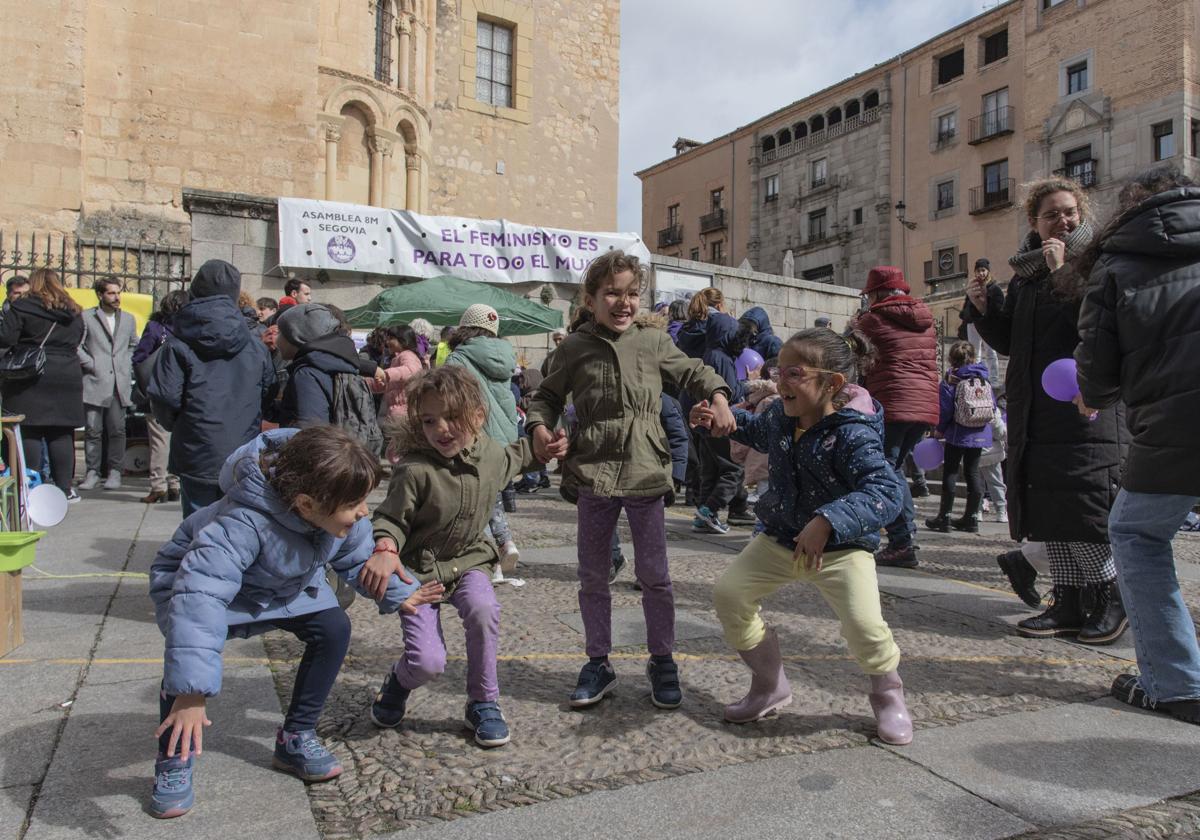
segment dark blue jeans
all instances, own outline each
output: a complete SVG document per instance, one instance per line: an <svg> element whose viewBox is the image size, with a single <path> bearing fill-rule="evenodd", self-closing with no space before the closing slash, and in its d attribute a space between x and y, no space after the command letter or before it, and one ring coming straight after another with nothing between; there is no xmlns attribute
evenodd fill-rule
<svg viewBox="0 0 1200 840"><path fill-rule="evenodd" d="M916 530L914 505L908 483L904 478L903 464L918 442L922 439L929 427L927 423L913 422L884 422L884 455L900 479L903 489L903 505L901 513L887 528L888 542L890 547L901 548L911 545Z"/></svg>
<svg viewBox="0 0 1200 840"><path fill-rule="evenodd" d="M314 729L346 655L351 635L351 623L344 610L339 607L333 607L320 612L267 622L273 627L292 633L305 643L306 647L297 671L292 698L282 726L286 732L299 732ZM176 698L160 690L160 722L168 716ZM167 730L159 739L159 752L165 754L169 744L171 732Z"/></svg>
<svg viewBox="0 0 1200 840"><path fill-rule="evenodd" d="M183 517L185 519L195 512L217 501L223 497L219 484L204 482L181 476L180 481L180 499Z"/></svg>

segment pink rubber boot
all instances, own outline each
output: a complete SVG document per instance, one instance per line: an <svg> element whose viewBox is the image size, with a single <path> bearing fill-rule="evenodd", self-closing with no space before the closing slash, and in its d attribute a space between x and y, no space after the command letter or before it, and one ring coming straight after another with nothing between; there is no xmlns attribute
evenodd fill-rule
<svg viewBox="0 0 1200 840"><path fill-rule="evenodd" d="M727 722L741 724L755 721L793 702L789 683L784 672L778 639L774 629L768 629L762 641L752 649L738 652L752 672L752 682L748 694L739 701L724 707L724 718Z"/></svg>
<svg viewBox="0 0 1200 840"><path fill-rule="evenodd" d="M877 733L880 740L893 745L906 745L912 742L913 736L912 721L906 706L904 697L903 684L897 670L881 675L870 675L871 689L869 700L877 722Z"/></svg>

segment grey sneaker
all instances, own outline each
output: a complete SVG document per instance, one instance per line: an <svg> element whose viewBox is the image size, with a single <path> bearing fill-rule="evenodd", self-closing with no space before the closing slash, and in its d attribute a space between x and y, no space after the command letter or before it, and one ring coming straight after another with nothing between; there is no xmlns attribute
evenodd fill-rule
<svg viewBox="0 0 1200 840"><path fill-rule="evenodd" d="M77 485L77 489L87 491L96 489L100 483L100 477L98 473L93 471L88 471L84 480Z"/></svg>
<svg viewBox="0 0 1200 840"><path fill-rule="evenodd" d="M120 489L122 485L121 474L119 470L111 470L103 485L104 489L111 490Z"/></svg>

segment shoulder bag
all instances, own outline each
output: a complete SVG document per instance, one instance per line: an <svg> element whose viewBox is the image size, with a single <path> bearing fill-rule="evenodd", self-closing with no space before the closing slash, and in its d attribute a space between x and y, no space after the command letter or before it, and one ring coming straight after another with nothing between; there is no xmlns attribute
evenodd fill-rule
<svg viewBox="0 0 1200 840"><path fill-rule="evenodd" d="M41 376L45 368L46 360L44 346L56 324L51 324L50 328L38 346L12 347L0 360L0 381L22 381L35 379Z"/></svg>

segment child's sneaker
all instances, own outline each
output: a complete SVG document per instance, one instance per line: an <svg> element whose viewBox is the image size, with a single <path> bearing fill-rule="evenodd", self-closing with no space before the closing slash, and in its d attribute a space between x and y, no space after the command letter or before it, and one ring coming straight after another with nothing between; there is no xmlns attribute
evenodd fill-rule
<svg viewBox="0 0 1200 840"><path fill-rule="evenodd" d="M613 558L608 580L610 584L614 583L620 573L627 564L627 559L621 552Z"/></svg>
<svg viewBox="0 0 1200 840"><path fill-rule="evenodd" d="M680 706L683 698L678 674L678 668L671 655L663 657L652 656L647 664L647 675L651 684L651 701L657 707L663 709L674 709Z"/></svg>
<svg viewBox="0 0 1200 840"><path fill-rule="evenodd" d="M402 722L405 714L407 700L412 691L401 686L394 672L390 671L375 698L370 710L370 718L375 725L382 728L394 728Z"/></svg>
<svg viewBox="0 0 1200 840"><path fill-rule="evenodd" d="M319 740L314 730L306 730L294 733L279 728L277 735L273 759L273 766L278 769L295 775L307 782L318 782L333 779L341 774L343 768L338 760Z"/></svg>
<svg viewBox="0 0 1200 840"><path fill-rule="evenodd" d="M149 811L152 816L162 819L174 818L186 814L194 805L194 794L192 784L194 754L185 761L178 755L170 758L160 754L155 763L155 781Z"/></svg>
<svg viewBox="0 0 1200 840"><path fill-rule="evenodd" d="M1001 507L997 507L994 514L993 521L1000 523L1008 523L1009 521L1008 515L1006 509Z"/></svg>
<svg viewBox="0 0 1200 840"><path fill-rule="evenodd" d="M585 664L581 670L576 687L569 700L571 707L580 708L590 706L600 701L609 690L615 685L616 675L610 663L606 659L598 662L592 660Z"/></svg>
<svg viewBox="0 0 1200 840"><path fill-rule="evenodd" d="M466 706L464 725L474 732L474 740L478 745L488 748L502 746L510 741L510 733L504 717L496 701L469 701Z"/></svg>
<svg viewBox="0 0 1200 840"><path fill-rule="evenodd" d="M727 534L729 529L728 525L721 521L718 515L712 511L706 506L701 506L697 511L693 521L693 530L702 531L717 534Z"/></svg>

